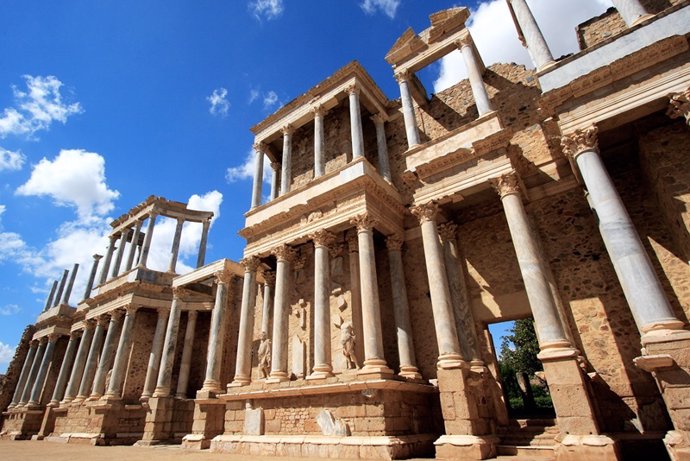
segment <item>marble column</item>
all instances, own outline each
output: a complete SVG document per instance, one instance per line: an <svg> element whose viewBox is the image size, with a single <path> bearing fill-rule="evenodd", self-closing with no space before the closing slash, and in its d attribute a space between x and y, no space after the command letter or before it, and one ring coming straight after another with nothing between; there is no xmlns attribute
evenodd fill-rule
<svg viewBox="0 0 690 461"><path fill-rule="evenodd" d="M111 278L115 278L119 275L122 262L126 246L128 233L131 232L127 229L123 229L120 234L119 243L114 263L112 267Z"/></svg>
<svg viewBox="0 0 690 461"><path fill-rule="evenodd" d="M254 325L254 312L256 301L257 288L256 283L256 272L261 260L255 257L250 257L244 259L240 262L244 268L244 275L239 327L235 374L232 385L237 386L245 385L251 383L251 372L252 344Z"/></svg>
<svg viewBox="0 0 690 461"><path fill-rule="evenodd" d="M284 195L290 191L291 179L291 168L292 146L292 140L293 128L289 125L282 128L283 141L282 164L280 186L280 195Z"/></svg>
<svg viewBox="0 0 690 461"><path fill-rule="evenodd" d="M147 367L143 391L141 397L142 400L148 399L153 393L157 386L157 380L161 363L161 359L166 332L166 328L169 314L168 308L160 308L157 312L157 322L152 342L152 346Z"/></svg>
<svg viewBox="0 0 690 461"><path fill-rule="evenodd" d="M187 398L188 385L191 366L192 355L194 342L197 316L197 311L188 311L187 316L187 323L185 333L183 349L179 373L176 394L176 398Z"/></svg>
<svg viewBox="0 0 690 461"><path fill-rule="evenodd" d="M261 143L256 143L253 147L255 155L255 159L252 194L251 204L251 208L255 208L261 204L261 200L263 180L264 153L267 147Z"/></svg>
<svg viewBox="0 0 690 461"><path fill-rule="evenodd" d="M91 297L91 293L95 279L99 263L99 261L103 256L95 253L93 256L93 262L90 274L88 279L83 298L87 299Z"/></svg>
<svg viewBox="0 0 690 461"><path fill-rule="evenodd" d="M115 250L115 243L117 239L113 234L109 238L110 242L101 271L99 281L99 285L104 284L107 280L113 254Z"/></svg>
<svg viewBox="0 0 690 461"><path fill-rule="evenodd" d="M377 144L378 164L379 172L388 182L392 182L389 157L388 153L385 129L385 120L379 113L371 117L371 118L375 125L376 131Z"/></svg>
<svg viewBox="0 0 690 461"><path fill-rule="evenodd" d="M513 11L519 27L521 40L528 51L538 71L550 66L554 64L554 59L541 31L526 1L527 0L510 0L509 3Z"/></svg>
<svg viewBox="0 0 690 461"><path fill-rule="evenodd" d="M272 162L270 165L272 170L271 179L270 200L274 200L278 197L279 193L280 165L279 163Z"/></svg>
<svg viewBox="0 0 690 461"><path fill-rule="evenodd" d="M320 105L313 108L312 111L314 118L314 179L324 175L325 171L325 154L324 139L325 139L323 118L325 114L325 109Z"/></svg>
<svg viewBox="0 0 690 461"><path fill-rule="evenodd" d="M20 402L23 391L26 385L35 356L38 348L39 342L33 339L30 343L29 349L22 368L19 379L16 386L11 403L10 402L9 408L13 408Z"/></svg>
<svg viewBox="0 0 690 461"><path fill-rule="evenodd" d="M468 74L472 92L478 111L480 117L494 110L490 102L488 94L484 85L480 64L477 60L475 53L475 48L471 37L468 35L458 41L458 46L462 54Z"/></svg>
<svg viewBox="0 0 690 461"><path fill-rule="evenodd" d="M354 224L357 229L359 256L360 278L364 352L363 368L359 372L363 374L375 373L388 375L393 373L386 363L383 346L381 316L379 300L373 232L376 222L369 214L365 213L351 219L350 224Z"/></svg>
<svg viewBox="0 0 690 461"><path fill-rule="evenodd" d="M323 379L333 375L332 370L331 337L330 295L331 291L329 247L335 242L335 235L321 228L309 236L314 245L314 279L315 283L314 292L314 350L313 371L306 379Z"/></svg>
<svg viewBox="0 0 690 461"><path fill-rule="evenodd" d="M270 321L273 302L273 292L275 285L276 276L274 271L264 271L263 276L265 281L264 285L262 313L261 332L270 333L271 328Z"/></svg>
<svg viewBox="0 0 690 461"><path fill-rule="evenodd" d="M197 268L201 267L205 265L205 257L206 253L208 236L210 224L210 218L203 221L202 226L202 232L199 246L197 262L196 266Z"/></svg>
<svg viewBox="0 0 690 461"><path fill-rule="evenodd" d="M63 358L58 377L50 403L51 406L57 406L64 396L70 372L75 365L75 355L77 351L77 347L82 332L78 330L70 333L68 345Z"/></svg>
<svg viewBox="0 0 690 461"><path fill-rule="evenodd" d="M30 399L27 405L32 406L38 406L41 402L41 397L49 369L51 365L56 343L61 336L58 334L49 334L48 339L43 357L31 391Z"/></svg>
<svg viewBox="0 0 690 461"><path fill-rule="evenodd" d="M145 236L140 255L138 267L147 268L147 262L150 249L152 241L155 224L156 223L157 213L151 212L149 215L149 222L146 231Z"/></svg>
<svg viewBox="0 0 690 461"><path fill-rule="evenodd" d="M401 102L406 133L409 150L420 143L420 136L415 114L413 99L409 87L409 80L411 77L409 71L405 70L394 75L399 85L401 96Z"/></svg>
<svg viewBox="0 0 690 461"><path fill-rule="evenodd" d="M158 368L157 380L155 389L153 393L153 397L167 397L170 395L172 383L172 371L174 363L176 346L178 337L181 309L180 295L184 292L178 287L173 287L173 299L169 313L168 318L163 345L162 355L160 357L160 364Z"/></svg>
<svg viewBox="0 0 690 461"><path fill-rule="evenodd" d="M62 303L69 306L69 301L79 267L79 264L74 264L73 268L70 274L70 278L64 293Z"/></svg>
<svg viewBox="0 0 690 461"><path fill-rule="evenodd" d="M355 83L346 88L349 100L349 109L351 133L352 155L352 160L364 156L364 144L362 126L361 112L359 98L360 90Z"/></svg>
<svg viewBox="0 0 690 461"><path fill-rule="evenodd" d="M443 252L439 239L436 221L438 212L438 207L433 201L425 204L412 207L410 211L419 219L421 229L426 267L439 354L437 366L444 369L460 368L463 364L453 312Z"/></svg>
<svg viewBox="0 0 690 461"><path fill-rule="evenodd" d="M171 256L170 258L168 272L175 273L179 252L181 238L183 227L185 221L184 218L177 218L176 227L173 240L171 247Z"/></svg>
<svg viewBox="0 0 690 461"><path fill-rule="evenodd" d="M625 22L628 27L631 27L651 16L639 0L612 0L612 2Z"/></svg>
<svg viewBox="0 0 690 461"><path fill-rule="evenodd" d="M44 308L42 312L44 312L48 310L52 307L53 307L53 302L58 283L57 281L54 281L51 288L50 292L45 304Z"/></svg>
<svg viewBox="0 0 690 461"><path fill-rule="evenodd" d="M406 287L401 249L403 244L403 239L397 235L392 235L386 238L390 271L392 296L395 321L400 369L399 375L411 379L422 379L416 364L416 360Z"/></svg>
<svg viewBox="0 0 690 461"><path fill-rule="evenodd" d="M603 163L599 152L596 125L588 129L578 131L562 139L562 145L565 153L573 159L576 163L589 196L589 201L598 219L599 230L638 328L643 334L643 343L648 339L668 335L674 330L682 330L683 322L677 319L667 299L653 266L630 217Z"/></svg>
<svg viewBox="0 0 690 461"><path fill-rule="evenodd" d="M139 240L141 232L141 228L144 221L140 219L136 221L134 230L132 234L132 238L128 255L126 263L125 271L130 271L133 266L137 248L139 245Z"/></svg>
<svg viewBox="0 0 690 461"><path fill-rule="evenodd" d="M60 305L62 296L66 283L69 272L68 270L64 270L63 273L59 286L54 299L53 301L54 307Z"/></svg>
<svg viewBox="0 0 690 461"><path fill-rule="evenodd" d="M39 345L33 360L28 377L22 392L20 401L17 405L21 406L26 405L31 396L31 392L35 383L47 345L47 338L43 337L38 341Z"/></svg>
<svg viewBox="0 0 690 461"><path fill-rule="evenodd" d="M220 369L224 345L224 330L225 307L227 302L232 276L225 272L219 272L215 275L217 284L214 308L212 312L207 355L207 366L202 391L217 393L221 393L220 373Z"/></svg>
<svg viewBox="0 0 690 461"><path fill-rule="evenodd" d="M77 395L84 371L88 355L91 345L93 339L96 322L93 320L85 320L83 323L83 330L80 341L74 364L71 371L70 376L62 402L66 403L72 401Z"/></svg>
<svg viewBox="0 0 690 461"><path fill-rule="evenodd" d="M92 387L90 399L99 399L105 392L107 374L109 373L113 365L114 356L114 352L121 334L122 324L122 318L124 314L122 310L118 310L111 313L110 323L107 332Z"/></svg>
<svg viewBox="0 0 690 461"><path fill-rule="evenodd" d="M286 245L282 245L271 251L277 260L273 326L271 360L271 371L267 382L276 382L285 381L289 379L287 368L288 330L288 322L290 311L290 303L289 296L291 289L290 283L291 275L291 263L295 257L295 250Z"/></svg>
<svg viewBox="0 0 690 461"><path fill-rule="evenodd" d="M131 306L127 308L117 349L111 379L105 397L113 399L118 399L122 397L122 389L126 375L132 340L131 336L137 312L138 306Z"/></svg>
<svg viewBox="0 0 690 461"><path fill-rule="evenodd" d="M346 237L348 248L348 254L351 292L350 301L352 309L352 322L355 336L360 340L355 342L355 350L357 359L361 361L364 356L364 345L362 339L364 336L362 322L361 291L360 284L359 254L358 247L358 239L356 229L347 232ZM356 366L360 366L359 362Z"/></svg>
<svg viewBox="0 0 690 461"><path fill-rule="evenodd" d="M101 315L98 319L86 362L79 387L79 390L75 400L83 400L90 395L99 359L99 355L101 355L105 333L105 328L108 321L107 317Z"/></svg>

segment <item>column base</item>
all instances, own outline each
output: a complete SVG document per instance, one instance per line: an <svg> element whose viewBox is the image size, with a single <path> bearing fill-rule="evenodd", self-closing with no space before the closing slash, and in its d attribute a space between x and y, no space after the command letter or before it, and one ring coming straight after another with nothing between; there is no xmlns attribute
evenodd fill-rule
<svg viewBox="0 0 690 461"><path fill-rule="evenodd" d="M436 459L441 460L453 460L464 459L481 460L495 457L497 452L498 438L494 436L453 435L444 435L434 442L436 450Z"/></svg>
<svg viewBox="0 0 690 461"><path fill-rule="evenodd" d="M270 384L274 383L278 383L288 381L290 380L288 373L284 371L271 371L270 377L266 378L265 382Z"/></svg>
<svg viewBox="0 0 690 461"><path fill-rule="evenodd" d="M250 384L251 383L251 379L246 377L236 377L232 382L227 385L227 388L234 388L246 386Z"/></svg>
<svg viewBox="0 0 690 461"><path fill-rule="evenodd" d="M680 322L680 328L656 328L645 331L641 338L641 342L643 346L651 344L655 344L669 342L686 340L690 339L690 331L682 329L683 324Z"/></svg>
<svg viewBox="0 0 690 461"><path fill-rule="evenodd" d="M437 362L437 369L444 369L448 370L453 369L467 368L467 362L465 362L461 355L457 354L443 354L438 357Z"/></svg>
<svg viewBox="0 0 690 461"><path fill-rule="evenodd" d="M594 461L615 461L621 459L618 447L615 441L608 436L600 435L586 435L582 436L569 434L564 437L560 444L555 447L555 455L556 461L579 461L583 460Z"/></svg>
<svg viewBox="0 0 690 461"><path fill-rule="evenodd" d="M328 371L320 371L314 370L314 371L304 379L309 380L319 380L328 378L334 376L332 372L330 370Z"/></svg>
<svg viewBox="0 0 690 461"><path fill-rule="evenodd" d="M417 367L405 365L400 366L400 371L398 375L406 379L413 380L421 380L422 378Z"/></svg>
<svg viewBox="0 0 690 461"><path fill-rule="evenodd" d="M170 395L170 388L166 387L156 387L153 392L152 397L159 398L166 397Z"/></svg>

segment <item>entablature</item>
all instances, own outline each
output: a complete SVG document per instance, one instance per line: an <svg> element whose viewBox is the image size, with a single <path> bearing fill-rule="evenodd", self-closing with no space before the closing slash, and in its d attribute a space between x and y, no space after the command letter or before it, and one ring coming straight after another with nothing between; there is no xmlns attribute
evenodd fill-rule
<svg viewBox="0 0 690 461"><path fill-rule="evenodd" d="M168 200L162 197L153 196L149 196L145 201L134 207L129 211L116 219L110 224L113 229L110 235L118 235L122 232L131 228L137 221L141 221L153 214L167 217L175 219L183 219L190 222L195 222L202 223L209 220L214 216L213 212L188 209L185 203Z"/></svg>

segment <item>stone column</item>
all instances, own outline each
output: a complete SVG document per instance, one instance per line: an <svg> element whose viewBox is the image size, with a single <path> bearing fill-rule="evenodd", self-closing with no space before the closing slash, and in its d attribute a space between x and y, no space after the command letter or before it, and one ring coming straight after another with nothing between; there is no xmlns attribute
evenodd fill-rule
<svg viewBox="0 0 690 461"><path fill-rule="evenodd" d="M320 105L311 110L314 116L314 177L315 179L325 174L325 162L324 139L325 139L323 118L325 114L325 109Z"/></svg>
<svg viewBox="0 0 690 461"><path fill-rule="evenodd" d="M160 356L160 364L158 368L157 380L155 390L152 397L167 397L170 395L172 383L172 371L174 363L178 332L181 313L181 303L179 298L183 291L178 287L173 287L173 299L168 317L167 326L165 330L165 335L162 356Z"/></svg>
<svg viewBox="0 0 690 461"><path fill-rule="evenodd" d="M183 226L185 221L184 218L177 218L176 228L171 248L171 256L169 264L168 272L175 273L179 252L180 243Z"/></svg>
<svg viewBox="0 0 690 461"><path fill-rule="evenodd" d="M128 361L130 353L131 342L132 340L131 336L134 325L137 310L139 306L131 306L127 308L121 334L116 353L111 379L105 397L112 399L120 399L122 395L122 387L124 383L126 373L128 366Z"/></svg>
<svg viewBox="0 0 690 461"><path fill-rule="evenodd" d="M638 328L643 334L643 344L647 339L670 334L675 330L682 330L683 322L677 319L667 299L650 260L622 201L599 155L596 125L586 130L580 130L562 139L563 151L576 162L589 196L589 201L598 218L599 230Z"/></svg>
<svg viewBox="0 0 690 461"><path fill-rule="evenodd" d="M474 45L471 38L468 34L465 38L459 40L457 44L463 56L474 99L477 106L478 112L480 117L494 110L490 102L488 94L484 85L482 74L479 63L476 58Z"/></svg>
<svg viewBox="0 0 690 461"><path fill-rule="evenodd" d="M350 119L351 137L353 160L364 156L364 145L359 97L360 90L355 83L346 88L349 100L349 109Z"/></svg>
<svg viewBox="0 0 690 461"><path fill-rule="evenodd" d="M261 204L261 200L263 179L263 172L264 154L266 147L263 143L256 143L253 147L256 158L253 178L253 182L251 208L255 208Z"/></svg>
<svg viewBox="0 0 690 461"><path fill-rule="evenodd" d="M92 391L89 398L94 400L100 398L105 392L107 374L112 369L114 357L114 352L121 333L123 312L122 310L118 310L111 313L110 324L106 335L105 340L98 364L97 370L93 382Z"/></svg>
<svg viewBox="0 0 690 461"><path fill-rule="evenodd" d="M651 16L646 10L639 0L612 0L612 2L616 8L628 27L631 27Z"/></svg>
<svg viewBox="0 0 690 461"><path fill-rule="evenodd" d="M279 191L279 181L280 175L279 170L281 164L272 162L270 166L271 166L272 172L271 180L270 199L274 200L278 197Z"/></svg>
<svg viewBox="0 0 690 461"><path fill-rule="evenodd" d="M102 347L105 334L105 327L107 323L107 319L104 315L98 318L98 319L86 362L78 393L75 400L83 400L89 396L91 391Z"/></svg>
<svg viewBox="0 0 690 461"><path fill-rule="evenodd" d="M84 294L84 299L90 298L98 267L99 261L103 256L95 253L93 256L93 262L90 274L87 283Z"/></svg>
<svg viewBox="0 0 690 461"><path fill-rule="evenodd" d="M554 60L550 50L536 21L526 1L527 0L510 0L509 4L513 11L518 24L517 24L520 34L520 38L522 43L527 49L538 71L546 68L554 64Z"/></svg>
<svg viewBox="0 0 690 461"><path fill-rule="evenodd" d="M379 172L388 182L392 182L389 158L386 139L385 126L385 120L379 113L371 117L371 118L375 125L376 130L377 146L378 162Z"/></svg>
<svg viewBox="0 0 690 461"><path fill-rule="evenodd" d="M224 326L225 308L232 278L230 275L224 272L218 272L215 277L217 286L214 307L212 313L208 345L206 374L202 390L211 393L221 393L220 372L220 366L223 352L224 342Z"/></svg>
<svg viewBox="0 0 690 461"><path fill-rule="evenodd" d="M83 330L74 365L72 368L68 384L62 402L66 403L72 401L77 395L84 371L88 355L91 345L93 339L96 322L93 320L83 321Z"/></svg>
<svg viewBox="0 0 690 461"><path fill-rule="evenodd" d="M314 294L314 352L313 371L306 379L323 379L333 375L332 371L330 297L331 290L330 273L329 248L335 241L335 235L321 228L308 237L314 242L314 279L315 283Z"/></svg>
<svg viewBox="0 0 690 461"><path fill-rule="evenodd" d="M286 245L282 245L271 251L277 260L275 297L274 302L274 312L272 340L271 371L267 382L276 382L285 381L289 379L287 368L288 330L288 320L290 312L290 303L289 296L291 289L290 282L291 274L291 270L290 266L295 256L295 250Z"/></svg>
<svg viewBox="0 0 690 461"><path fill-rule="evenodd" d="M44 312L50 309L53 305L54 296L57 288L58 282L54 281L51 288L50 292L45 304L44 308L42 312Z"/></svg>
<svg viewBox="0 0 690 461"><path fill-rule="evenodd" d="M411 379L421 379L421 375L416 365L416 360L411 326L409 314L409 309L404 272L404 268L401 250L403 243L402 237L396 235L390 235L386 240L389 262L395 325L396 326L398 351L400 363L400 370L399 375Z"/></svg>
<svg viewBox="0 0 690 461"><path fill-rule="evenodd" d="M355 225L357 229L359 254L360 280L364 351L364 358L363 367L359 372L363 374L380 374L384 375L393 374L392 370L387 365L384 354L377 278L373 232L376 222L369 214L365 213L351 219L351 223Z"/></svg>
<svg viewBox="0 0 690 461"><path fill-rule="evenodd" d="M115 278L119 275L124 253L126 246L127 238L129 230L125 229L120 232L119 245L116 257L111 273L111 278Z"/></svg>
<svg viewBox="0 0 690 461"><path fill-rule="evenodd" d="M79 264L74 264L73 268L71 272L69 281L66 288L63 298L62 303L69 306L69 300L74 284L77 273L79 268Z"/></svg>
<svg viewBox="0 0 690 461"><path fill-rule="evenodd" d="M274 271L264 271L263 276L265 281L264 288L262 312L261 332L265 332L268 335L271 331L270 319L273 302L273 290L275 286L276 276Z"/></svg>
<svg viewBox="0 0 690 461"><path fill-rule="evenodd" d="M202 226L202 232L200 241L198 254L197 263L196 267L198 268L204 266L205 262L205 258L207 246L208 235L210 224L210 219L208 219L203 221Z"/></svg>
<svg viewBox="0 0 690 461"><path fill-rule="evenodd" d="M280 195L284 195L290 191L291 179L291 167L292 145L292 138L293 128L289 125L282 128L283 140L282 165L280 186Z"/></svg>
<svg viewBox="0 0 690 461"><path fill-rule="evenodd" d="M57 406L64 396L67 383L72 368L76 365L74 360L81 331L72 331L69 337L68 345L63 358L55 388L49 405L53 406Z"/></svg>
<svg viewBox="0 0 690 461"><path fill-rule="evenodd" d="M176 395L177 398L186 398L187 396L189 378L194 341L197 315L197 311L188 311L187 324L186 328L182 355L178 379Z"/></svg>
<svg viewBox="0 0 690 461"><path fill-rule="evenodd" d="M421 229L426 266L436 334L439 351L437 368L449 369L462 367L463 363L453 311L442 248L439 239L436 221L438 208L434 201L426 204L412 207L410 211L419 219Z"/></svg>
<svg viewBox="0 0 690 461"><path fill-rule="evenodd" d="M47 376L49 368L51 364L55 347L55 344L60 337L60 334L49 334L48 339L43 357L34 383L29 401L27 405L32 406L38 406L41 402L41 397Z"/></svg>
<svg viewBox="0 0 690 461"><path fill-rule="evenodd" d="M64 270L63 273L59 286L54 299L54 306L58 306L61 302L61 298L63 293L69 272L68 270Z"/></svg>
<svg viewBox="0 0 690 461"><path fill-rule="evenodd" d="M420 144L420 139L419 132L415 115L413 99L409 87L409 83L410 75L409 71L405 70L394 75L400 88L402 108L408 144L408 148L410 149Z"/></svg>
<svg viewBox="0 0 690 461"><path fill-rule="evenodd" d="M36 380L48 342L46 337L42 337L38 342L39 343L38 348L33 360L29 374L21 395L21 399L18 405L21 406L26 405L31 396L31 392L35 384Z"/></svg>
<svg viewBox="0 0 690 461"><path fill-rule="evenodd" d="M242 259L241 263L244 268L244 275L238 340L235 375L231 386L241 386L251 383L251 374L252 342L254 326L254 310L256 302L257 287L256 284L256 272L260 262L259 258L253 257Z"/></svg>
<svg viewBox="0 0 690 461"><path fill-rule="evenodd" d="M15 407L20 402L24 388L25 388L29 377L30 371L32 367L38 346L39 342L36 340L32 340L20 374L9 408Z"/></svg>
<svg viewBox="0 0 690 461"><path fill-rule="evenodd" d="M355 337L360 340L355 342L355 351L358 360L362 360L364 356L364 345L362 339L364 336L362 322L361 291L360 286L360 275L359 262L358 239L356 229L353 231L349 231L346 236L348 247L349 270L350 274L351 297L350 301L352 308L352 320ZM360 366L359 362L356 366Z"/></svg>
<svg viewBox="0 0 690 461"><path fill-rule="evenodd" d="M132 234L132 238L127 260L126 263L126 271L130 271L133 266L137 248L139 243L139 239L143 222L140 218L136 223L134 230Z"/></svg>
<svg viewBox="0 0 690 461"><path fill-rule="evenodd" d="M141 400L146 400L151 397L157 386L157 380L161 363L161 358L163 347L164 338L166 334L166 329L169 313L168 308L160 308L157 313L158 314L156 326L152 343L152 347L149 358L143 391L141 396Z"/></svg>
<svg viewBox="0 0 690 461"><path fill-rule="evenodd" d="M105 283L108 277L108 273L112 259L115 248L116 237L113 235L109 236L110 242L101 271L99 281L99 286Z"/></svg>
<svg viewBox="0 0 690 461"><path fill-rule="evenodd" d="M153 233L157 216L157 213L151 212L149 215L149 224L148 224L140 256L138 265L143 268L147 268L147 261L153 237Z"/></svg>

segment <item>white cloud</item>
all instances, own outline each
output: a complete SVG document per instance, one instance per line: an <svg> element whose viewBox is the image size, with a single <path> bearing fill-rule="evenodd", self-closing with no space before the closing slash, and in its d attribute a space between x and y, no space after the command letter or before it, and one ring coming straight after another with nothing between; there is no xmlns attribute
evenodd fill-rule
<svg viewBox="0 0 690 461"><path fill-rule="evenodd" d="M276 93L276 92L271 90L264 94L263 99L263 105L264 109L268 109L272 107L278 103L278 97Z"/></svg>
<svg viewBox="0 0 690 461"><path fill-rule="evenodd" d="M263 18L270 20L275 19L281 16L284 10L283 0L254 0L249 2L249 10L259 21Z"/></svg>
<svg viewBox="0 0 690 461"><path fill-rule="evenodd" d="M14 171L21 170L25 161L26 157L19 151L11 151L0 147L0 171L6 170L10 171Z"/></svg>
<svg viewBox="0 0 690 461"><path fill-rule="evenodd" d="M33 167L30 179L16 190L16 194L27 196L49 196L60 206L76 206L80 220L85 221L92 218L94 214L101 216L111 211L114 207L114 202L120 195L118 191L110 190L106 184L105 171L105 159L99 154L85 151L81 149L61 150L57 157L51 161L45 158Z"/></svg>
<svg viewBox="0 0 690 461"><path fill-rule="evenodd" d="M259 97L260 93L261 92L257 89L253 89L253 87L250 91L249 96L248 103L251 104Z"/></svg>
<svg viewBox="0 0 690 461"><path fill-rule="evenodd" d="M6 210L6 206L1 204L0 205L0 217Z"/></svg>
<svg viewBox="0 0 690 461"><path fill-rule="evenodd" d="M211 104L209 111L212 115L218 115L222 117L227 116L229 110L230 104L226 98L228 93L226 88L220 87L221 88L214 89L211 95L206 98Z"/></svg>
<svg viewBox="0 0 690 461"><path fill-rule="evenodd" d="M0 308L0 316L11 316L16 314L20 312L21 310L19 306L15 304L8 304L1 307Z"/></svg>
<svg viewBox="0 0 690 461"><path fill-rule="evenodd" d="M225 177L227 182L231 183L247 179L253 179L256 160L256 155L253 149L250 150L245 158L244 163L238 166L227 168ZM271 164L266 156L264 156L263 180L265 182L270 182L273 169L267 166Z"/></svg>
<svg viewBox="0 0 690 461"><path fill-rule="evenodd" d="M0 342L0 369L4 371L14 356L15 348L7 344Z"/></svg>
<svg viewBox="0 0 690 461"><path fill-rule="evenodd" d="M78 102L69 104L63 101L60 91L63 83L54 76L37 76L25 75L26 91L20 90L13 85L13 91L16 107L5 108L0 117L0 139L10 134L24 134L31 135L38 131L49 129L50 125L56 121L64 124L71 115L80 113L84 110Z"/></svg>
<svg viewBox="0 0 690 461"><path fill-rule="evenodd" d="M379 10L392 19L395 17L398 8L400 4L400 0L365 0L359 5L366 14L371 15L375 14Z"/></svg>
<svg viewBox="0 0 690 461"><path fill-rule="evenodd" d="M478 49L486 65L490 65L497 62L513 62L533 67L532 63L526 50L518 40L516 29L504 0L483 1L477 9L472 11L468 26ZM554 56L558 57L565 54L576 52L578 48L575 27L590 18L600 14L613 4L608 0L580 0L576 2L569 0L531 0L529 4L536 19ZM457 50L441 59L439 77L434 83L434 91L438 92L453 85L467 76L462 56Z"/></svg>

